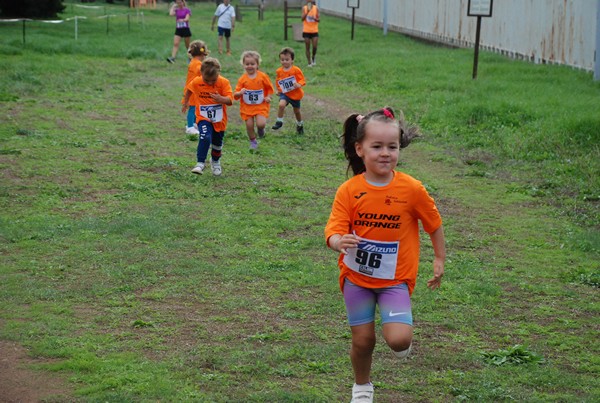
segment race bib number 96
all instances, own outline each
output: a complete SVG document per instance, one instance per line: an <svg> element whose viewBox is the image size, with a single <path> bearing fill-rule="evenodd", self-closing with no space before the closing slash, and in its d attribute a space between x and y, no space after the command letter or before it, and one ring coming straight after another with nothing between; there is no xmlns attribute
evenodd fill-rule
<svg viewBox="0 0 600 403"><path fill-rule="evenodd" d="M373 278L384 279L390 280L395 278L396 267L398 257L399 241L390 242L376 241L358 237L360 242L357 248L348 249L348 254L345 255L343 261L351 270Z"/></svg>

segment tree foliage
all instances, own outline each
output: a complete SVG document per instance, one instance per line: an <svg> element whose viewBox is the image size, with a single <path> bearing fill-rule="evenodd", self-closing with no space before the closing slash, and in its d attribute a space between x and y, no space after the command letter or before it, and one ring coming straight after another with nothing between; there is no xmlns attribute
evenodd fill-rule
<svg viewBox="0 0 600 403"><path fill-rule="evenodd" d="M4 17L33 18L56 18L58 14L63 11L66 7L62 4L62 0L0 0L0 15Z"/></svg>

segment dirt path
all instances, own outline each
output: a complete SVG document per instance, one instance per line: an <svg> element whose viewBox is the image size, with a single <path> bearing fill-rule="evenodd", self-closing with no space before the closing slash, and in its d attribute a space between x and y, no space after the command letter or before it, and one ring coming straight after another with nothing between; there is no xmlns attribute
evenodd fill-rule
<svg viewBox="0 0 600 403"><path fill-rule="evenodd" d="M9 402L30 402L53 401L59 402L76 400L73 396L73 388L69 386L68 381L57 374L42 370L35 369L33 365L48 362L44 359L32 358L24 347L18 343L0 340L0 403ZM304 110L307 121L310 122L310 115L324 115L337 120L340 124L340 133L342 123L350 114L359 112L368 113L370 109L362 111L351 110L344 105L322 100L309 94L305 94L306 106ZM420 161L427 160L428 156L412 148L411 151L400 157L413 165ZM232 115L232 124L241 126L242 122L238 120L237 113ZM4 324L0 322L0 328Z"/></svg>
<svg viewBox="0 0 600 403"><path fill-rule="evenodd" d="M31 358L25 348L18 343L0 340L0 403L22 403L48 401L75 401L72 388L68 386L68 381L47 371L36 370L32 366L46 361L38 359ZM329 116L336 117L340 122L353 112L331 102L326 102L307 94L306 99L309 104L313 105L312 109L318 110ZM237 124L237 113L232 120ZM0 327L4 326L0 321Z"/></svg>
<svg viewBox="0 0 600 403"><path fill-rule="evenodd" d="M48 371L35 369L35 364L43 364L49 360L33 358L29 355L27 350L17 342L6 341L0 340L0 402L34 402L47 401L60 402L67 401L71 402L77 400L73 393L74 389L69 383L67 379L58 374ZM443 210L456 220L460 217L468 217L461 223L470 222L474 231L480 220L479 214L482 208L488 216L501 217L499 210L503 207L496 202L486 200L483 206L470 199L468 208L459 198L460 194L455 194L450 190L473 186L487 187L484 180L473 178L465 180L463 175L455 175L466 168L444 161L432 162L431 153L423 149L410 147L407 151L403 151L400 158L408 164L417 173L416 177L421 178L421 174L432 177L444 178L446 199L443 206ZM344 105L322 100L307 94L306 98L308 121L311 113L328 116L341 122L353 112L368 112L371 110L355 111L349 109ZM524 217L529 217L530 211L524 209L516 211L511 210L509 214L520 214ZM464 231L471 231L470 227L465 227ZM489 194L490 189L481 189ZM468 235L464 235L464 239L469 239ZM0 329L4 324L0 320Z"/></svg>
<svg viewBox="0 0 600 403"><path fill-rule="evenodd" d="M20 402L20 403L45 401L49 399L56 401L71 401L74 399L67 397L71 395L71 391L65 380L57 376L54 376L47 372L34 370L29 366L45 362L28 357L27 351L18 343L0 340L0 402L5 403Z"/></svg>

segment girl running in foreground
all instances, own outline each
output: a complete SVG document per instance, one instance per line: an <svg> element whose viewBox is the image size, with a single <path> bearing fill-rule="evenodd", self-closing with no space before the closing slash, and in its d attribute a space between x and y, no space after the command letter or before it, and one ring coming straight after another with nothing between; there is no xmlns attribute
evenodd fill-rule
<svg viewBox="0 0 600 403"><path fill-rule="evenodd" d="M416 135L416 129L405 130L403 121L397 121L391 108L384 108L364 116L353 114L345 121L343 139L345 154L354 175L338 188L325 231L327 245L339 253L340 283L344 298L353 341L350 354L355 379L352 402L372 402L374 390L370 377L372 358L376 340L375 329L375 308L379 305L383 327L382 331L385 341L397 357L404 358L409 355L413 334L413 323L410 296L415 288L419 259L419 221L430 236L435 256L433 264L434 276L426 283L431 290L439 288L444 271L445 247L442 220L434 201L420 182L408 175L395 170L399 156L399 150L407 146Z"/></svg>

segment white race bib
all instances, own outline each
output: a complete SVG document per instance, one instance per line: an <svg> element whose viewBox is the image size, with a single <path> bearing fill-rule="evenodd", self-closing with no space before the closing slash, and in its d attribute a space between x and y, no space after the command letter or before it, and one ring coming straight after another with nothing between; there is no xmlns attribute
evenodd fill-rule
<svg viewBox="0 0 600 403"><path fill-rule="evenodd" d="M207 119L213 123L222 121L224 116L223 109L223 105L219 104L212 105L200 105L200 115Z"/></svg>
<svg viewBox="0 0 600 403"><path fill-rule="evenodd" d="M371 240L356 236L360 241L358 247L348 249L348 254L344 255L343 261L351 270L373 278L390 280L395 278L399 246L399 241L388 242Z"/></svg>
<svg viewBox="0 0 600 403"><path fill-rule="evenodd" d="M244 94L243 95L243 101L247 104L249 104L254 105L263 103L264 99L264 94L263 90L246 90Z"/></svg>
<svg viewBox="0 0 600 403"><path fill-rule="evenodd" d="M296 80L295 76L292 76L288 77L278 81L278 83L283 93L286 93L291 91L295 89L294 85L296 84Z"/></svg>
<svg viewBox="0 0 600 403"><path fill-rule="evenodd" d="M313 16L309 15L307 15L306 20L308 22L316 22L316 20Z"/></svg>
<svg viewBox="0 0 600 403"><path fill-rule="evenodd" d="M179 21L177 22L176 23L176 28L185 28L187 27L187 23L184 21Z"/></svg>

